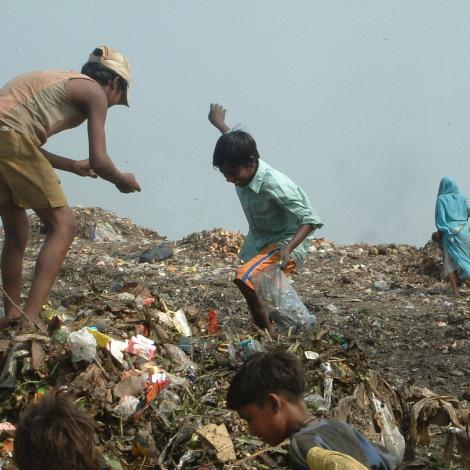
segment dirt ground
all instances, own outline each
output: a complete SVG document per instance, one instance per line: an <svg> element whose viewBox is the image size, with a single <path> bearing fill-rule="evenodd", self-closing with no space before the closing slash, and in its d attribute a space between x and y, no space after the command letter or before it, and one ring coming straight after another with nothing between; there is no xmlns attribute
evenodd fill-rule
<svg viewBox="0 0 470 470"><path fill-rule="evenodd" d="M288 349L299 355L306 369L309 393L323 395L325 375L318 363L307 359L305 351L319 352L320 360L334 365L332 409L378 372L380 387L392 389L387 396L396 417L401 413L394 406L398 401L395 391L412 386L431 389L436 395L456 397L455 407L468 408L470 367L470 306L467 300L470 289L464 286L459 298L451 297L449 286L440 279L440 253L437 246L429 245L420 249L404 245L371 246L364 244L341 246L322 240L315 240L304 264L292 277L293 285L317 320L315 330L300 335L272 340L256 332L250 324L247 308L231 278L238 263L237 252L244 237L221 229L193 234L177 242L166 241L155 232L137 227L131 222L101 209L76 209L81 232L74 242L50 296L50 307L58 311L56 328L66 333L92 325L113 339L126 341L138 331L155 340L157 350L153 363L175 377L159 396L149 401L141 389L133 393L140 401L137 415L117 418L116 407L122 399L117 386L126 381L124 370L141 370L149 365L139 358L125 356L123 365L116 362L106 350L99 350L96 362L72 364L70 351L63 341L19 338L26 344L40 343L43 351L39 361L31 351L32 368L19 363L16 386L1 390L0 409L2 418L15 424L19 413L29 402L52 386L65 386L87 406L101 424L99 443L110 469L151 468L286 468L285 446L270 450L246 432L244 424L224 408L224 398L229 379L241 361L238 346L242 339L257 338L266 349ZM441 426L430 426L431 441L401 468L445 468L442 457L445 429ZM186 359L177 358L168 345L178 345L182 338L176 329L163 322L156 312L176 312L179 308L185 312L194 338L200 338L200 348L193 345ZM226 426L235 454L231 460L217 454L217 446L204 437L203 427L213 423ZM38 222L33 217L31 242L25 260L25 283L31 280L35 258L42 239ZM146 249L156 245L172 247L173 257L152 263L139 263L139 255ZM348 419L374 440L371 429L380 430L371 413L363 411ZM2 333L1 350L4 365L16 334L13 330ZM208 313L212 308L218 313L219 332L208 334ZM4 444L2 461L5 469L12 468L9 447ZM188 359L195 365L197 378L188 373ZM138 299L153 298L156 302L142 307ZM334 417L335 411L328 412L319 408L315 414ZM453 468L461 468L454 452ZM406 436L405 424L400 423L402 433ZM142 438L147 444L135 446Z"/></svg>

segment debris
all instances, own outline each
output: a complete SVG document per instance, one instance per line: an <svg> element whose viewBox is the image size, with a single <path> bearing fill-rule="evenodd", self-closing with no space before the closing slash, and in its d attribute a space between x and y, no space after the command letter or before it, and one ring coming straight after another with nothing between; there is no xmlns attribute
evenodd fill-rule
<svg viewBox="0 0 470 470"><path fill-rule="evenodd" d="M208 315L208 333L210 334L216 334L219 328L218 325L218 318L217 313L214 309L210 309Z"/></svg>
<svg viewBox="0 0 470 470"><path fill-rule="evenodd" d="M167 259L173 256L173 250L166 246L155 246L148 249L143 252L139 257L139 263L152 263L156 261L162 261Z"/></svg>
<svg viewBox="0 0 470 470"><path fill-rule="evenodd" d="M123 350L127 352L144 358L150 360L155 356L156 347L154 341L139 334L135 335L137 336L132 336L125 350Z"/></svg>
<svg viewBox="0 0 470 470"><path fill-rule="evenodd" d="M74 209L81 229L69 251L43 314L47 314L51 336L25 333L11 339L11 331L0 332L1 385L4 381L10 384L0 401L0 419L15 424L21 411L48 387L64 386L94 414L103 432L97 437L100 451L110 468L225 468L229 466L287 469L286 449L265 447L247 431L236 414L224 409L227 384L247 353L263 348L293 351L303 363L308 387L305 400L313 415L346 420L374 442L382 442L396 425L424 468L443 468L443 436L447 439L454 466L460 468L466 423L470 420L468 405L468 356L470 352L468 286L461 286L462 298L450 298L448 286L442 279L442 253L437 246L416 247L386 244L380 249L364 244L339 245L327 240L313 240L305 262L291 278L307 309L317 317L316 328L303 328L274 340L252 328L245 301L231 281L238 264L237 253L244 237L221 229L195 233L178 242L167 242L155 232L137 227L131 221L98 209ZM237 458L224 464L196 430L213 423L225 423ZM71 363L67 343L69 333L84 328L97 342L94 362ZM450 403L449 411L435 398L428 414L421 411L416 418L417 434L427 431L429 439L410 440L411 411L416 412L419 401L430 396L421 391L429 386L437 397ZM29 282L42 241L36 216L31 216L31 241L25 256L25 282ZM173 250L173 256L164 262L138 263L139 255L150 247L165 245ZM124 351L137 334L153 342L155 349L152 359ZM86 236L106 223L123 241L92 241ZM208 311L217 311L218 331L208 335ZM135 446L141 437L153 437L158 455L146 445ZM173 318L180 309L184 315L182 331L177 330ZM376 280L386 280L388 290L371 288ZM453 408L459 425L445 418ZM327 405L325 398L332 379L331 404ZM0 459L7 469L12 459L6 454ZM320 369L319 362L330 363L331 372ZM39 370L32 369L33 355L38 358ZM33 351L36 340L46 355ZM328 311L329 304L337 308L335 312ZM133 404L123 412L124 403ZM148 434L137 438L142 429Z"/></svg>
<svg viewBox="0 0 470 470"><path fill-rule="evenodd" d="M96 340L94 336L90 334L86 328L82 328L81 330L74 332L70 333L67 339L67 343L69 347L72 354L72 361L77 362L82 361L93 362L96 356L96 349L97 345Z"/></svg>
<svg viewBox="0 0 470 470"><path fill-rule="evenodd" d="M206 439L216 450L218 460L222 462L227 462L231 460L235 460L236 458L235 450L231 439L226 428L225 424L218 425L210 423L203 427L198 429L197 433Z"/></svg>

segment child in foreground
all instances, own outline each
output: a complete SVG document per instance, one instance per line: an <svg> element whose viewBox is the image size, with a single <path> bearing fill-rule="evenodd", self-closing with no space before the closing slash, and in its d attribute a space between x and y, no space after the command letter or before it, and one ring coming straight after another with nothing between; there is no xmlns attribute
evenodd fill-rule
<svg viewBox="0 0 470 470"><path fill-rule="evenodd" d="M233 183L249 225L249 230L240 252L240 258L244 263L237 272L234 281L246 299L254 322L260 328L272 331L266 306L256 293L252 280L256 274L276 264L280 264L286 275L290 273L301 264L309 248L309 240L314 230L324 225L312 208L305 192L285 175L273 168L260 158L255 141L248 133L241 131L231 131L225 122L225 109L216 103L210 106L209 120L223 135L218 139L213 156L213 166L219 169L228 182Z"/></svg>
<svg viewBox="0 0 470 470"><path fill-rule="evenodd" d="M313 417L306 407L303 396L305 391L305 378L301 363L297 357L287 352L262 352L251 355L233 378L227 393L227 408L237 411L240 417L248 422L249 431L271 446L277 446L286 439L290 437L290 447L289 452L293 470L390 470L395 468L399 459L383 447L369 442L362 434L343 422Z"/></svg>
<svg viewBox="0 0 470 470"><path fill-rule="evenodd" d="M20 470L100 470L99 458L95 446L95 423L91 416L87 414L86 410L80 407L62 391L55 391L47 394L36 403L30 406L22 416L18 425L14 446L14 460Z"/></svg>

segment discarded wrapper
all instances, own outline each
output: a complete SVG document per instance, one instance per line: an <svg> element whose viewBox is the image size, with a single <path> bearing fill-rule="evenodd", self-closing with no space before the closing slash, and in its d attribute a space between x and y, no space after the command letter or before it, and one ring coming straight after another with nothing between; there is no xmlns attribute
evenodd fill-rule
<svg viewBox="0 0 470 470"><path fill-rule="evenodd" d="M109 342L113 339L109 336L103 333L99 332L96 328L97 327L87 327L87 331L92 335L95 337L96 343L99 348L106 348Z"/></svg>
<svg viewBox="0 0 470 470"><path fill-rule="evenodd" d="M125 350L126 352L137 355L146 359L151 360L155 354L156 348L154 341L139 334L133 337L129 340L127 348Z"/></svg>
<svg viewBox="0 0 470 470"><path fill-rule="evenodd" d="M192 336L192 333L184 312L181 308L177 312L172 312L173 316L172 318L175 328L184 336Z"/></svg>

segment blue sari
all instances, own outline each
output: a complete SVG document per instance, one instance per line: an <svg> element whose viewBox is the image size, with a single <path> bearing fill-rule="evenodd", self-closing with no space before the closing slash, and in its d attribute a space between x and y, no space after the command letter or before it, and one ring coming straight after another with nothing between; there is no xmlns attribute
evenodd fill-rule
<svg viewBox="0 0 470 470"><path fill-rule="evenodd" d="M468 201L460 191L454 179L447 176L441 179L435 209L435 224L442 236L443 245L445 253L448 254L457 267L458 276L462 279L470 279L470 228L468 220L468 212L470 205Z"/></svg>

